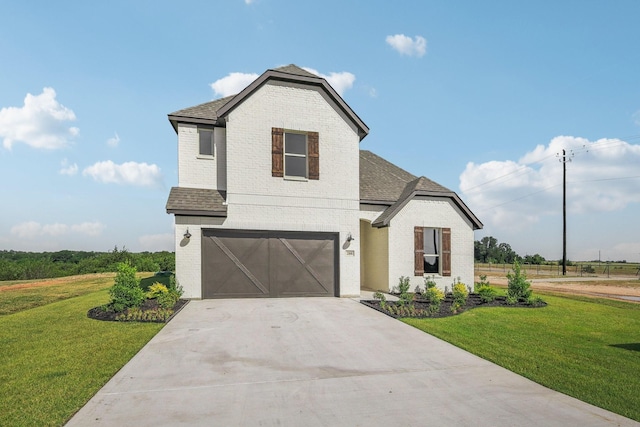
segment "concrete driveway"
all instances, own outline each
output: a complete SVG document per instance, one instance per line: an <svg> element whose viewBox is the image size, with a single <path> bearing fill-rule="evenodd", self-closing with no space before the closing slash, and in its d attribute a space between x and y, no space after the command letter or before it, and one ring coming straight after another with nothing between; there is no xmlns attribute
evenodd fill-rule
<svg viewBox="0 0 640 427"><path fill-rule="evenodd" d="M69 421L68 426L104 425L167 426L373 426L382 425L405 426L638 426L636 422L550 390L349 299L329 298L294 298L192 301Z"/></svg>

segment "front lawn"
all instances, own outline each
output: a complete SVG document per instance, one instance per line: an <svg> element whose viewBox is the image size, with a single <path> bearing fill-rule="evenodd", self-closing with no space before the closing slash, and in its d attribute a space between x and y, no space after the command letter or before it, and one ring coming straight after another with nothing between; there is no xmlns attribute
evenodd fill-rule
<svg viewBox="0 0 640 427"><path fill-rule="evenodd" d="M110 297L105 289L71 297L65 294L66 299L0 317L0 421L1 426L61 426L79 409L162 328L164 324L152 323L105 322L88 319L87 312L90 308L107 303ZM9 291L0 292L0 301L4 300Z"/></svg>
<svg viewBox="0 0 640 427"><path fill-rule="evenodd" d="M629 303L599 299L549 295L537 292L542 295L549 306L535 310L511 308L478 308L453 317L437 319L402 319L407 323L550 388L627 417L640 421L640 320L640 304Z"/></svg>

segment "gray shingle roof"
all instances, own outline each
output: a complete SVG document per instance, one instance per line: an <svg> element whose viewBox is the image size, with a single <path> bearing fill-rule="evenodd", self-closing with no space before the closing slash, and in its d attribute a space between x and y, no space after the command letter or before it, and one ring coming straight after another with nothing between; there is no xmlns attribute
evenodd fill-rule
<svg viewBox="0 0 640 427"><path fill-rule="evenodd" d="M473 229L481 229L483 225L464 203L456 193L422 176L408 183L403 191L396 201L383 212L372 224L374 227L383 227L388 226L392 218L412 199L416 196L421 196L440 197L449 199L459 208L472 224Z"/></svg>
<svg viewBox="0 0 640 427"><path fill-rule="evenodd" d="M455 193L449 189L423 176L417 177L369 151L360 150L360 203L385 204L389 206L371 225L378 227L388 226L392 218L415 196L421 196L444 197L452 200L468 218L473 225L474 229L482 229L482 224Z"/></svg>
<svg viewBox="0 0 640 427"><path fill-rule="evenodd" d="M174 112L169 114L170 117L181 118L192 118L212 120L217 120L217 110L224 105L236 95L226 97L183 109Z"/></svg>
<svg viewBox="0 0 640 427"><path fill-rule="evenodd" d="M279 67L274 69L274 71L277 71L290 74L303 76L310 77L320 78L319 76L303 69L294 64L290 64L285 66Z"/></svg>
<svg viewBox="0 0 640 427"><path fill-rule="evenodd" d="M279 68L267 70L238 94L179 110L168 115L169 120L173 127L177 131L178 122L201 123L212 125L224 126L223 118L239 105L249 96L269 80L298 83L322 88L333 101L336 108L340 109L357 128L361 140L369 133L369 128L345 102L341 97L328 83L324 78L309 72L293 64L290 64Z"/></svg>
<svg viewBox="0 0 640 427"><path fill-rule="evenodd" d="M227 217L227 207L225 203L226 193L217 190L182 187L172 187L170 193L166 206L167 213L182 215L191 215L206 216Z"/></svg>
<svg viewBox="0 0 640 427"><path fill-rule="evenodd" d="M398 200L398 199L408 183L417 177L371 152L366 150L360 150L360 198L361 202L385 202L392 203Z"/></svg>

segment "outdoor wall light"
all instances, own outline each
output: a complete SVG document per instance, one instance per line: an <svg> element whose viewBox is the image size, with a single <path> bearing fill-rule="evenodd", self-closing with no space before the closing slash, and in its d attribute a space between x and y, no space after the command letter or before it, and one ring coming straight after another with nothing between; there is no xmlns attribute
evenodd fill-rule
<svg viewBox="0 0 640 427"><path fill-rule="evenodd" d="M190 234L188 227L185 233L184 232L184 236L186 239L190 239L191 235L191 232Z"/></svg>
<svg viewBox="0 0 640 427"><path fill-rule="evenodd" d="M351 242L351 241L355 240L355 239L350 232L347 235L346 240L347 242Z"/></svg>

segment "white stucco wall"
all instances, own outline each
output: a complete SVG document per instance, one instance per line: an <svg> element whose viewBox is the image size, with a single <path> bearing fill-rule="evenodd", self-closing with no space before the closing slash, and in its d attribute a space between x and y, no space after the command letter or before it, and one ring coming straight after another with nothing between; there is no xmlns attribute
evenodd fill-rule
<svg viewBox="0 0 640 427"><path fill-rule="evenodd" d="M473 287L474 273L474 254L473 250L474 234L472 225L468 220L452 202L446 199L422 197L411 200L391 221L389 229L389 282L390 288L397 285L400 276L409 276L412 290L418 285L424 287L424 281L423 277L414 276L414 226L445 228L451 228L451 277L435 276L435 280L440 290L447 286L450 290L454 281L458 278L467 285Z"/></svg>
<svg viewBox="0 0 640 427"><path fill-rule="evenodd" d="M359 138L356 131L325 99L317 90L265 84L229 114L226 131L226 162L227 218L223 221L202 220L197 217L180 217L180 223L190 222L189 229L193 237L187 246L181 247L180 243L186 227L176 226L176 266L181 284L185 290L185 297L197 298L201 296L201 274L200 243L201 229L208 227L216 228L299 231L339 232L340 296L351 296L360 294L360 278L359 245L353 243L347 248L342 248L348 232L359 242ZM286 130L313 131L319 133L320 180L298 181L272 177L271 152L271 127L280 127ZM208 188L218 182L207 167L186 160L180 163L180 186ZM190 138L198 138L193 129L180 127L180 154L187 158L193 154L181 146L191 144ZM185 167L194 169L184 172Z"/></svg>

